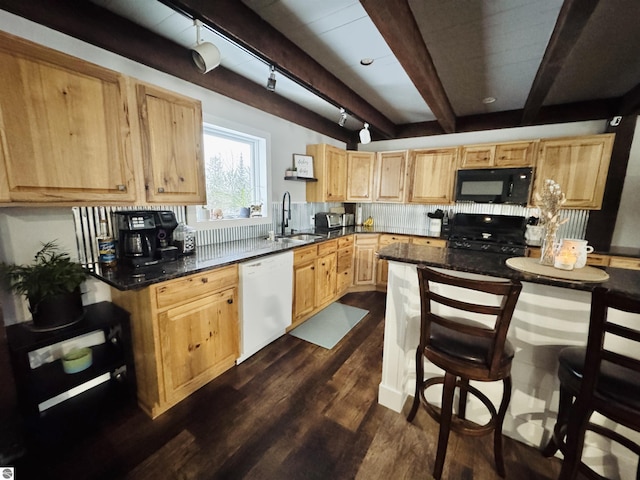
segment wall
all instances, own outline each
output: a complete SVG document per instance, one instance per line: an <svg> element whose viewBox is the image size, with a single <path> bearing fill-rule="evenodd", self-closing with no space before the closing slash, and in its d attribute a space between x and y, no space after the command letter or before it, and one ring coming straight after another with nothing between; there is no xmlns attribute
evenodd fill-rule
<svg viewBox="0 0 640 480"><path fill-rule="evenodd" d="M245 125L253 131L263 132L269 138L273 202L279 201L285 189L291 193L292 202L304 203L306 199L306 188L304 182L284 182L284 170L292 164L292 154L305 153L307 144L325 142L345 149L345 144L323 135L176 78L6 12L0 10L0 29L9 33L125 74L155 85L201 100L204 115L224 119L228 125ZM61 247L75 257L76 247L73 219L70 208L19 208L0 208L0 260L15 263L29 263L43 243L57 238ZM23 302L0 289L0 305L4 313L5 323L9 324L31 318ZM110 299L109 290L100 282L90 280L86 282L83 302L88 303Z"/></svg>
<svg viewBox="0 0 640 480"><path fill-rule="evenodd" d="M607 126L605 120L582 122L505 129L477 132L473 132L395 140L372 142L366 145L359 144L359 150L368 151L386 151L416 148L448 147L468 144L511 141L541 138L551 138L597 134L604 133ZM640 121L636 126L620 207L616 221L611 246L622 247L640 248L640 237L637 233L640 222L640 211L637 207L640 201Z"/></svg>

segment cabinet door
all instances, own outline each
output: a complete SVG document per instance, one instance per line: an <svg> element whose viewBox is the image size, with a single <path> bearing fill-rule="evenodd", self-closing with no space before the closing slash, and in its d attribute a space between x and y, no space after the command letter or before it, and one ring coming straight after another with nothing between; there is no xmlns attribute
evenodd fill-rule
<svg viewBox="0 0 640 480"><path fill-rule="evenodd" d="M333 253L327 254L320 257L316 260L316 297L315 306L318 307L331 301L336 297L337 279L337 272L336 265L337 255L335 251Z"/></svg>
<svg viewBox="0 0 640 480"><path fill-rule="evenodd" d="M540 193L546 179L552 179L560 185L566 197L566 202L562 208L600 209L602 205L603 194L608 173L614 134L599 135L548 140L541 140L540 145L535 180L535 191Z"/></svg>
<svg viewBox="0 0 640 480"><path fill-rule="evenodd" d="M316 277L315 268L315 260L297 265L294 265L294 284L292 317L294 321L303 317L313 311L315 306Z"/></svg>
<svg viewBox="0 0 640 480"><path fill-rule="evenodd" d="M159 337L161 345L165 400L170 403L176 403L208 382L225 369L234 363L239 354L238 317L236 303L236 289L227 289L204 298L166 311L159 315Z"/></svg>
<svg viewBox="0 0 640 480"><path fill-rule="evenodd" d="M347 201L364 202L370 202L372 199L373 180L375 159L375 153L371 152L357 152L349 151L347 154L347 164L348 168L347 183Z"/></svg>
<svg viewBox="0 0 640 480"><path fill-rule="evenodd" d="M377 259L376 274L376 282L378 286L386 287L388 280L388 260ZM399 235L381 234L379 240L378 249L394 243L410 243L412 237Z"/></svg>
<svg viewBox="0 0 640 480"><path fill-rule="evenodd" d="M496 146L491 144L484 145L470 145L461 147L460 159L460 168L466 169L471 168L488 168L493 167L496 150Z"/></svg>
<svg viewBox="0 0 640 480"><path fill-rule="evenodd" d="M131 202L135 200L134 177L128 113L126 78L120 74L49 49L3 34L0 43L0 84L10 87L0 88L0 159L1 165L0 184L6 175L7 190L0 193L2 200L10 199L17 202Z"/></svg>
<svg viewBox="0 0 640 480"><path fill-rule="evenodd" d="M375 193L374 200L378 202L402 203L405 199L405 189L407 173L407 150L402 151L388 152L381 152L377 154L375 177Z"/></svg>
<svg viewBox="0 0 640 480"><path fill-rule="evenodd" d="M354 246L354 264L353 262L354 273L353 284L357 286L362 285L376 285L376 253L378 246L378 235L356 235L356 240Z"/></svg>
<svg viewBox="0 0 640 480"><path fill-rule="evenodd" d="M535 165L535 150L537 143L532 141L530 142L519 142L505 143L496 145L495 156L495 166L500 168L505 167L525 167Z"/></svg>
<svg viewBox="0 0 640 480"><path fill-rule="evenodd" d="M447 204L452 201L454 180L457 163L457 148L447 148L443 149L421 150L411 151L409 203L425 203Z"/></svg>
<svg viewBox="0 0 640 480"><path fill-rule="evenodd" d="M314 171L317 178L317 182L308 182L306 186L306 197L308 202L345 201L347 192L347 155L345 150L326 144L314 144L306 146L306 154L314 157Z"/></svg>
<svg viewBox="0 0 640 480"><path fill-rule="evenodd" d="M201 102L148 85L138 84L137 89L138 112L140 123L143 160L147 201L168 204L206 204L203 155L203 138Z"/></svg>
<svg viewBox="0 0 640 480"><path fill-rule="evenodd" d="M339 250L337 254L337 269L336 267L337 275L337 295L340 296L345 292L352 283L353 271L352 267L353 261L353 247L347 247Z"/></svg>

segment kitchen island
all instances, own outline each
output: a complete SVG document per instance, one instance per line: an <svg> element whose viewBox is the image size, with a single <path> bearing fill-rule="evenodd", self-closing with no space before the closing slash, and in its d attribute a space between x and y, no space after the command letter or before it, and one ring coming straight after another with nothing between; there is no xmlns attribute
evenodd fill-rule
<svg viewBox="0 0 640 480"><path fill-rule="evenodd" d="M513 392L503 429L504 434L529 445L539 447L546 444L555 423L558 403L557 354L564 346L586 344L589 318L591 291L598 284L627 294L640 296L640 271L606 268L609 279L601 283L572 282L515 271L506 265L507 255L397 243L380 249L379 258L389 260L389 270L383 353L383 369L379 392L379 403L397 412L401 412L408 397L415 391L415 351L419 340L420 302L416 265L426 265L468 274L521 280L523 287L513 317L508 337L517 350L512 368ZM608 442L598 441L585 448L585 454L593 457L593 466L606 473L606 478L631 478L638 458L625 456L627 452L618 450ZM470 399L467 412L470 419L484 423L488 416L481 404ZM497 382L488 384L474 384L495 402L499 402L502 386ZM432 364L426 363L425 376L441 375L441 371Z"/></svg>

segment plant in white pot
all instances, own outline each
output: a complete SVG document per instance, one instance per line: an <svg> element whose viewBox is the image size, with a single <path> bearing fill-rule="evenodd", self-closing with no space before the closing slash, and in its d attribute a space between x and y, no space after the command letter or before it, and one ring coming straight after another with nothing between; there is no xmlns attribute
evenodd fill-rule
<svg viewBox="0 0 640 480"><path fill-rule="evenodd" d="M0 264L0 277L8 290L20 295L24 295L27 299L33 319L34 329L49 329L58 328L75 322L81 319L83 314L80 286L86 278L86 274L81 265L72 261L67 253L61 252L55 242L47 242L36 254L31 265Z"/></svg>

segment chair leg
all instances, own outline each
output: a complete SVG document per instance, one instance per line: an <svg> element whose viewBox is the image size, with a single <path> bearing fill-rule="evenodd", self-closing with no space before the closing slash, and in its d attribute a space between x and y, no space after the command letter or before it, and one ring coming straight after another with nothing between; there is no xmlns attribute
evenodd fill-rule
<svg viewBox="0 0 640 480"><path fill-rule="evenodd" d="M512 386L511 377L509 376L503 379L503 397L497 414L494 435L494 453L496 468L499 475L504 478L506 473L505 471L503 454L502 439L502 428L507 409L510 401Z"/></svg>
<svg viewBox="0 0 640 480"><path fill-rule="evenodd" d="M458 412L458 417L465 420L466 414L466 409L469 379L465 378L461 378L459 383L460 387L459 393Z"/></svg>
<svg viewBox="0 0 640 480"><path fill-rule="evenodd" d="M418 346L416 353L416 385L414 398L412 406L410 411L407 417L407 422L412 422L417 412L418 408L420 404L420 396L419 394L424 382L424 365L423 354L421 346Z"/></svg>
<svg viewBox="0 0 640 480"><path fill-rule="evenodd" d="M542 455L546 457L551 457L556 453L563 441L563 436L562 431L568 421L573 397L561 384L559 395L559 404L557 420L551 437L548 443L542 452Z"/></svg>
<svg viewBox="0 0 640 480"><path fill-rule="evenodd" d="M453 405L453 399L457 377L449 372L445 372L443 388L442 399L439 434L437 451L433 475L436 480L440 479L442 474L447 447L451 424Z"/></svg>
<svg viewBox="0 0 640 480"><path fill-rule="evenodd" d="M580 466L586 431L592 411L588 407L587 401L580 401L578 398L572 407L567 428L566 445L561 471L558 480L572 480L576 478Z"/></svg>

